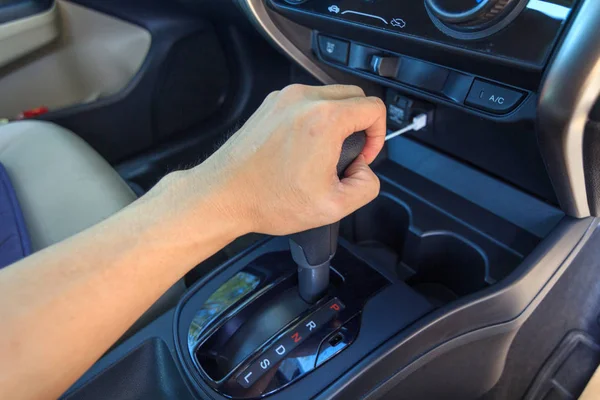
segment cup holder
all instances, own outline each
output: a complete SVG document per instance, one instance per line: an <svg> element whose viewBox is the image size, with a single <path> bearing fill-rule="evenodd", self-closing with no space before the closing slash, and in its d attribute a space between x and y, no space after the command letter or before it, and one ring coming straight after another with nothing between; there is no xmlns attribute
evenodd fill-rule
<svg viewBox="0 0 600 400"><path fill-rule="evenodd" d="M405 244L410 233L411 219L410 210L406 205L385 194L381 194L378 198L342 221L340 228L340 236L349 241L354 246L354 250L370 262L386 268L394 273L398 273L397 266L403 264ZM403 279L407 278L414 274L412 270L407 274L401 274Z"/></svg>
<svg viewBox="0 0 600 400"><path fill-rule="evenodd" d="M473 293L487 286L487 276L488 266L487 259L477 247L472 243L467 242L464 238L459 237L450 232L429 232L420 236L420 242L414 253L414 264L415 274L408 279L407 283L415 288L422 287L429 291L433 289L432 285L441 286L445 288L439 293L444 297L451 294L460 297Z"/></svg>
<svg viewBox="0 0 600 400"><path fill-rule="evenodd" d="M519 260L503 256L503 252L511 252L499 246L477 230L470 230L454 218L436 208L424 203L412 207L400 199L388 193L383 193L371 203L342 221L340 233L343 238L350 242L355 252L368 261L394 272L397 277L425 295L434 303L440 305L481 290L504 276L490 277L490 263L494 263L495 270L512 271L518 264Z"/></svg>
<svg viewBox="0 0 600 400"><path fill-rule="evenodd" d="M372 248L376 250L386 251L393 254L394 258L401 258L405 239L409 229L410 223L410 214L407 208L391 198L385 196L381 196L372 202L359 210L350 217L343 220L341 224L340 231L341 236L353 243L364 248Z"/></svg>

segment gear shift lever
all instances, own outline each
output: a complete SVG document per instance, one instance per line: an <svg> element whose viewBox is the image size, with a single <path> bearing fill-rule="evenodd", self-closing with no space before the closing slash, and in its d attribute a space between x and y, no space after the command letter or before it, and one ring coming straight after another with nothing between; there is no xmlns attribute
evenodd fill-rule
<svg viewBox="0 0 600 400"><path fill-rule="evenodd" d="M314 303L325 294L329 285L330 262L337 250L339 230L339 222L331 225L317 228L295 234L290 237L290 247L292 256L298 267L299 289L300 295L307 303ZM357 132L347 138L343 145L339 162L337 166L337 174L342 177L346 169L362 151L366 142L366 136L364 132Z"/></svg>

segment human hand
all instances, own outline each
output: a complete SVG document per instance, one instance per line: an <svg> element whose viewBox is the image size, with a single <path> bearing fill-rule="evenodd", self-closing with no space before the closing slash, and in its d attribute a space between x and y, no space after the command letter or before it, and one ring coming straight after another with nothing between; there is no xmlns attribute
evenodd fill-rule
<svg viewBox="0 0 600 400"><path fill-rule="evenodd" d="M337 222L374 199L379 194L379 180L369 167L384 145L386 130L386 109L384 103L377 97L366 97L362 89L354 86L331 86L315 87L292 85L279 92L271 93L247 123L204 163L189 172L218 194L216 205L248 231L277 235L285 235ZM355 162L347 169L344 178L339 179L336 170L344 140L353 133L365 130L367 138L365 148Z"/></svg>

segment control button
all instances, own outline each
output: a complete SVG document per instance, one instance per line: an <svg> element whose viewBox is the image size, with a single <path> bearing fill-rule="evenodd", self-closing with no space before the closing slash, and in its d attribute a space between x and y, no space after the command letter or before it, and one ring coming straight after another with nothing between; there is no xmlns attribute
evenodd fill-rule
<svg viewBox="0 0 600 400"><path fill-rule="evenodd" d="M383 53L379 50L358 44L354 43L351 43L348 63L348 67L353 69L357 69L367 71L372 71L371 62L374 55L380 55Z"/></svg>
<svg viewBox="0 0 600 400"><path fill-rule="evenodd" d="M319 35L318 39L318 43L320 52L324 59L338 63L342 64L347 65L348 62L349 44L348 42L332 38L325 36Z"/></svg>
<svg viewBox="0 0 600 400"><path fill-rule="evenodd" d="M413 59L403 58L397 77L397 80L403 83L425 90L438 93L442 91L449 75L450 71L446 69L433 64Z"/></svg>
<svg viewBox="0 0 600 400"><path fill-rule="evenodd" d="M270 368L274 367L277 363L286 358L288 354L302 343L311 335L331 320L341 311L346 307L336 298L327 303L314 313L304 319L297 325L269 347L269 348L238 376L237 381L243 388L249 388L265 374Z"/></svg>
<svg viewBox="0 0 600 400"><path fill-rule="evenodd" d="M472 76L453 71L452 71L448 77L443 90L443 94L448 98L458 103L463 104L470 90L474 80Z"/></svg>
<svg viewBox="0 0 600 400"><path fill-rule="evenodd" d="M386 57L378 55L374 55L371 60L371 70L376 74L383 77L392 78L396 78L402 60L398 57Z"/></svg>
<svg viewBox="0 0 600 400"><path fill-rule="evenodd" d="M494 113L506 113L516 107L525 95L521 92L476 79L473 84L465 102L467 105L486 111Z"/></svg>

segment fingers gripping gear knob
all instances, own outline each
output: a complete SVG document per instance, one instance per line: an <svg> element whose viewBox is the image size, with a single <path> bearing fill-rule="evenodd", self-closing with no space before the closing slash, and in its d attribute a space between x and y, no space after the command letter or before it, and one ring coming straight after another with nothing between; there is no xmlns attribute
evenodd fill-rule
<svg viewBox="0 0 600 400"><path fill-rule="evenodd" d="M331 225L317 228L295 234L290 237L290 247L292 256L298 267L299 291L302 298L309 303L314 303L326 293L329 283L330 263L336 252L339 233L339 222ZM366 142L366 136L364 132L357 132L347 138L343 145L337 169L338 176L342 177L347 169L363 150Z"/></svg>

